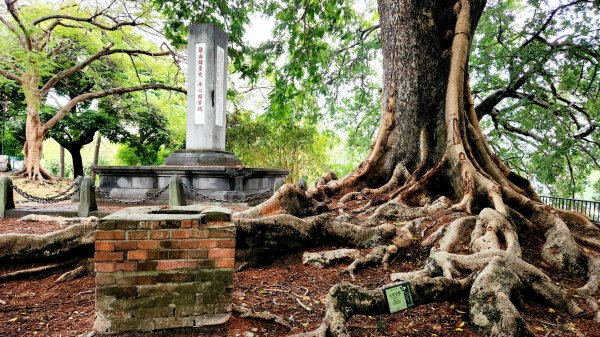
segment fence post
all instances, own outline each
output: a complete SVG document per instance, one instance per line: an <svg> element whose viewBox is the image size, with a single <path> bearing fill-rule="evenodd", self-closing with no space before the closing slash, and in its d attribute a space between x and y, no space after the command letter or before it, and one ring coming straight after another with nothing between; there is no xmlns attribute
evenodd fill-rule
<svg viewBox="0 0 600 337"><path fill-rule="evenodd" d="M279 188L281 188L285 183L285 179L283 178L276 178L274 183L273 190L273 194L275 194Z"/></svg>
<svg viewBox="0 0 600 337"><path fill-rule="evenodd" d="M307 191L308 187L307 186L306 180L304 178L300 178L296 184L299 189L303 191Z"/></svg>
<svg viewBox="0 0 600 337"><path fill-rule="evenodd" d="M97 211L97 206L96 199L94 181L89 177L84 177L81 183L80 190L80 199L78 211L78 217L88 217L91 211Z"/></svg>
<svg viewBox="0 0 600 337"><path fill-rule="evenodd" d="M82 176L77 176L75 180L74 181L75 189L80 188L83 178ZM76 193L72 196L71 201L73 203L79 202L80 198L80 197L79 193Z"/></svg>
<svg viewBox="0 0 600 337"><path fill-rule="evenodd" d="M5 176L0 179L0 218L5 218L5 211L10 209L14 209L15 207L13 196L13 185L12 181L9 177Z"/></svg>
<svg viewBox="0 0 600 337"><path fill-rule="evenodd" d="M186 204L181 178L176 173L169 179L169 206L186 206Z"/></svg>

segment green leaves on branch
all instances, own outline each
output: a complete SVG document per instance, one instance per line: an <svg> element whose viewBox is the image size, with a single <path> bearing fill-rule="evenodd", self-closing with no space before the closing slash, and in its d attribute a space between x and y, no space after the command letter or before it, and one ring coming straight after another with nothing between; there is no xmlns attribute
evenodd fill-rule
<svg viewBox="0 0 600 337"><path fill-rule="evenodd" d="M248 113L236 115L234 119L229 121L229 126L227 132L227 151L233 151L239 157L246 166L255 167L284 167L291 170L288 180L295 181L301 177L307 177L309 181L314 181L329 169L332 161L328 154L336 140L332 134L319 133L315 127L309 125L295 124L282 124L261 118L257 119L251 118Z"/></svg>
<svg viewBox="0 0 600 337"><path fill-rule="evenodd" d="M473 91L480 102L496 95L497 101L494 105L478 106L478 114L482 116L495 149L518 172L532 179L534 183L548 187L553 195L572 197L574 193L583 193L587 184L587 179L591 171L600 169L600 163L596 159L600 154L600 136L597 131L598 127L600 90L600 33L597 28L600 24L600 8L588 1L575 1L547 2L530 0L526 1L494 1L489 3L479 24L470 61Z"/></svg>

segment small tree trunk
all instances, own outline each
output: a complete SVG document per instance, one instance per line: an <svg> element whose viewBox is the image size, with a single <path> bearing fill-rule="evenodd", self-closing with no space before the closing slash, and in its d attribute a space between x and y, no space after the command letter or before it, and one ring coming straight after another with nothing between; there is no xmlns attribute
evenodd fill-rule
<svg viewBox="0 0 600 337"><path fill-rule="evenodd" d="M69 146L65 147L70 154L71 154L73 166L73 177L75 178L78 176L84 176L83 163L81 153L82 146L76 145L72 145L74 146Z"/></svg>
<svg viewBox="0 0 600 337"><path fill-rule="evenodd" d="M93 159L92 164L93 166L97 166L98 165L101 142L102 137L100 132L98 132L95 146ZM93 173L92 171L92 180L95 181L96 176L94 171Z"/></svg>
<svg viewBox="0 0 600 337"><path fill-rule="evenodd" d="M25 166L28 177L33 180L43 181L44 179L41 168L41 158L43 145L44 129L36 112L31 111L35 108L28 104L27 111L26 134L26 140L24 146Z"/></svg>
<svg viewBox="0 0 600 337"><path fill-rule="evenodd" d="M41 159L43 143L43 139L45 134L44 126L39 117L39 112L41 105L41 98L38 89L40 75L33 71L23 77L23 82L22 87L25 97L27 107L26 110L27 114L26 123L26 139L23 150L25 157L25 165L24 170L26 175L33 180L43 181L50 177L41 166Z"/></svg>
<svg viewBox="0 0 600 337"><path fill-rule="evenodd" d="M64 148L61 144L60 146L59 163L59 176L60 178L64 178L64 170L65 166L64 157Z"/></svg>

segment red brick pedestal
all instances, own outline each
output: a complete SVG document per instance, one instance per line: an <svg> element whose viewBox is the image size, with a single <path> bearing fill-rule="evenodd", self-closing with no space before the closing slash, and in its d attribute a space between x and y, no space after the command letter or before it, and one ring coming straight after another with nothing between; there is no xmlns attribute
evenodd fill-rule
<svg viewBox="0 0 600 337"><path fill-rule="evenodd" d="M235 227L231 221L231 213L228 209L213 207L188 206L171 208L151 207L140 207L124 209L101 220L96 233L95 267L96 271L96 318L93 329L102 333L116 333L126 331L138 331L219 324L226 322L230 316L232 295L235 246Z"/></svg>

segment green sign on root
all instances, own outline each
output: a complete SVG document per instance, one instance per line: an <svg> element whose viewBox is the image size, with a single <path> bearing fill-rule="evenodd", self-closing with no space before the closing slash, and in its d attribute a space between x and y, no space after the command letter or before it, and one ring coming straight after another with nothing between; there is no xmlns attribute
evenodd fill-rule
<svg viewBox="0 0 600 337"><path fill-rule="evenodd" d="M414 304L411 289L409 283L404 282L384 289L385 294L387 302L389 307L390 313L393 313L404 310L408 308L414 307Z"/></svg>

